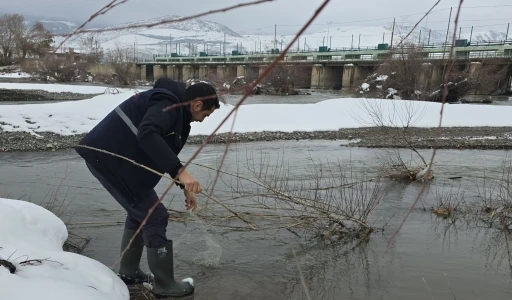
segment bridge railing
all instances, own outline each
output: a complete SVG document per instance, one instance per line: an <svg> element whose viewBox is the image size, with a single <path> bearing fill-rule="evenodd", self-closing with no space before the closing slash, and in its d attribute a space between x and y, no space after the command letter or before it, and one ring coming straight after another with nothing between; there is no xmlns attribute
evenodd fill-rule
<svg viewBox="0 0 512 300"><path fill-rule="evenodd" d="M172 57L167 54L153 54L154 59L159 58L179 59L179 58L224 57L251 56L256 56L260 55L265 56L276 56L280 54L271 53L271 51L245 51L237 54L213 52L208 53L207 56L200 56L199 54L182 56ZM302 55L325 54L327 55L334 52L353 52L376 51L386 52L390 50L381 50L376 46L367 46L365 47L349 47L329 48L328 51L310 50L301 50L291 49L288 51L288 55ZM468 43L466 47L488 47L497 46L512 45L512 40L495 40L497 41L474 42ZM448 48L452 45L449 43L439 43L437 44L421 44L408 47L406 46L402 49L425 49Z"/></svg>
<svg viewBox="0 0 512 300"><path fill-rule="evenodd" d="M349 58L338 55L339 56L328 56L324 57L308 55L305 59L285 57L283 62L298 63L333 62L347 62L370 61L379 61L385 59L387 59L376 55L364 55L354 58ZM160 63L183 64L234 64L260 64L269 63L273 60L244 60L231 61L227 59L212 61L213 60L204 61L188 58L184 61L176 61L180 58L173 57L175 58L171 58L147 59L139 63L147 63L156 64ZM456 52L453 58L460 60L467 59L505 58L512 58L512 51L499 52L497 51L471 51L467 52ZM446 59L449 57L449 52L432 52L421 59L427 60ZM390 58L401 59L402 54L394 54ZM407 58L407 54L402 55Z"/></svg>

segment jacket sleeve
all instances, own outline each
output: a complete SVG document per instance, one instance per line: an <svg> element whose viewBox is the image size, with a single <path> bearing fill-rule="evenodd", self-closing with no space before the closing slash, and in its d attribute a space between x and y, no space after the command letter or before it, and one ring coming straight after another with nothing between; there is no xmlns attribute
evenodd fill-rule
<svg viewBox="0 0 512 300"><path fill-rule="evenodd" d="M149 102L149 107L139 125L137 139L142 149L173 178L176 178L178 172L183 166L177 156L169 147L163 138L165 135L175 131L176 123L179 119L177 115L178 110L175 109L163 112L163 109L173 104L166 95L156 95L152 96Z"/></svg>

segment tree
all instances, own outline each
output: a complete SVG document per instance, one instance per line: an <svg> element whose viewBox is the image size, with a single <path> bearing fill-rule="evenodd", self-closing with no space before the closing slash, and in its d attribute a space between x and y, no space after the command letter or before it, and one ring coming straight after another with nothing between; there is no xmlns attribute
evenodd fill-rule
<svg viewBox="0 0 512 300"><path fill-rule="evenodd" d="M112 76L117 79L118 83L124 85L128 85L135 80L135 66L133 63L133 56L132 51L128 48L117 45L115 49L109 50L106 53L104 59L106 64L111 67L113 72Z"/></svg>
<svg viewBox="0 0 512 300"><path fill-rule="evenodd" d="M10 65L18 58L23 61L28 55L38 56L42 56L50 49L53 42L53 35L49 30L45 29L44 25L40 22L35 23L32 27L28 28L25 25L25 21L24 17L18 14L5 14L0 17L0 65Z"/></svg>
<svg viewBox="0 0 512 300"><path fill-rule="evenodd" d="M51 49L51 45L53 42L53 36L51 32L45 28L41 22L36 22L32 27L28 29L24 28L22 35L18 36L18 50L21 60L23 60L28 56L26 55L42 56L49 50Z"/></svg>
<svg viewBox="0 0 512 300"><path fill-rule="evenodd" d="M81 56L82 60L86 60L90 64L96 64L100 62L104 56L103 49L100 45L98 40L95 35L87 35L80 38L79 43L81 51Z"/></svg>
<svg viewBox="0 0 512 300"><path fill-rule="evenodd" d="M20 38L23 34L25 28L24 21L24 17L18 14L13 14L9 15L5 14L0 16L0 65L9 65L13 63L15 58L19 44Z"/></svg>

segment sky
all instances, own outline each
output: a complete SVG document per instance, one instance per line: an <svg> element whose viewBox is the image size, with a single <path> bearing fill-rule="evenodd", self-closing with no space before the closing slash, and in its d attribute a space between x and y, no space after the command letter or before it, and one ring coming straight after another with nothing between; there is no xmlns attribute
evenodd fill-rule
<svg viewBox="0 0 512 300"><path fill-rule="evenodd" d="M404 25L414 25L437 0L376 0L354 1L332 0L310 29L328 26L390 26L395 18L397 23ZM221 23L242 34L274 33L274 24L280 34L291 34L297 32L323 0L275 0L267 3L203 17L203 19ZM119 6L107 14L97 17L92 25L99 27L169 15L185 16L251 1L245 0L129 0L124 4ZM43 18L71 21L81 24L94 13L113 0L0 0L0 12L15 13ZM461 25L466 31L473 26L475 31L497 30L505 32L507 28L507 22L512 22L512 0L465 0L461 14ZM454 16L459 0L441 0L429 17L422 22L422 26L434 29L446 28L452 6Z"/></svg>

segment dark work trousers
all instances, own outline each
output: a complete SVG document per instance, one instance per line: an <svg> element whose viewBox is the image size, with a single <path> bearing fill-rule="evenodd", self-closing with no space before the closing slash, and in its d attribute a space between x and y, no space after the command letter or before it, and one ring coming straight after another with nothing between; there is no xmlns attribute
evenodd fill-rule
<svg viewBox="0 0 512 300"><path fill-rule="evenodd" d="M126 210L127 214L125 224L125 228L131 230L137 230L144 219L147 215L150 208L157 202L159 198L154 190L149 193L136 204L134 206L130 205L130 201L128 200L120 193L95 169L90 164L86 163L87 166L92 174L121 206ZM159 203L141 230L145 246L149 248L158 248L167 245L166 231L169 217L167 210L162 203Z"/></svg>

